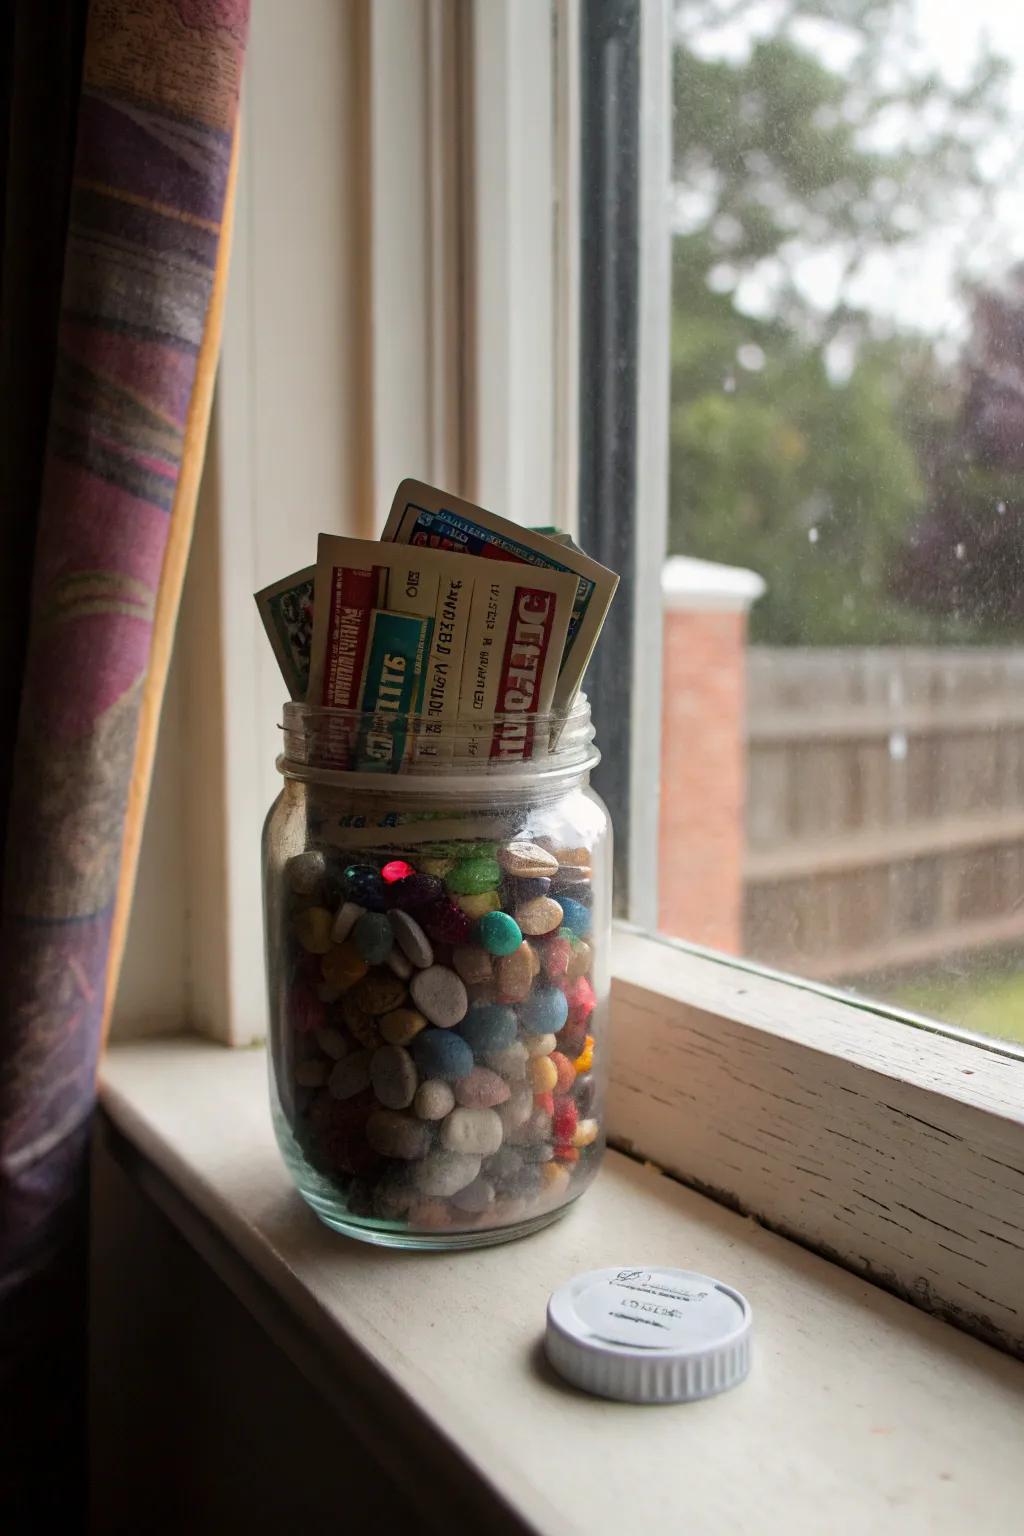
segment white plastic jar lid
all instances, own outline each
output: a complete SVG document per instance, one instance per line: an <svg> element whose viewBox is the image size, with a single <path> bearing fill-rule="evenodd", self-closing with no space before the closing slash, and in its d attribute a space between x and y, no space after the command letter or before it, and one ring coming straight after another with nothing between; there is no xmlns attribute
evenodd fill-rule
<svg viewBox="0 0 1024 1536"><path fill-rule="evenodd" d="M582 1273L554 1292L547 1307L546 1353L558 1374L589 1393L628 1402L659 1403L690 1401L710 1396L740 1383L750 1370L752 1309L740 1292L708 1276L684 1270L647 1267L617 1267Z"/></svg>

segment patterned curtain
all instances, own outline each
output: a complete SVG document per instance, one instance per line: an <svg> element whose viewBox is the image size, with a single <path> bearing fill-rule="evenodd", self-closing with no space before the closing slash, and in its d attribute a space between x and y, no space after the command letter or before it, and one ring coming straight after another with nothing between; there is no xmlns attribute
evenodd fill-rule
<svg viewBox="0 0 1024 1536"><path fill-rule="evenodd" d="M127 915L160 704L194 511L218 348L230 212L238 97L249 0L10 0L0 23L1 153L5 178L0 256L3 536L0 672L5 729L0 742L0 824L5 830L0 952L0 1455L3 1459L0 1529L54 1528L48 1517L59 1511L66 1531L83 1524L80 1413L85 1310L84 1251L88 1138L97 1066Z"/></svg>

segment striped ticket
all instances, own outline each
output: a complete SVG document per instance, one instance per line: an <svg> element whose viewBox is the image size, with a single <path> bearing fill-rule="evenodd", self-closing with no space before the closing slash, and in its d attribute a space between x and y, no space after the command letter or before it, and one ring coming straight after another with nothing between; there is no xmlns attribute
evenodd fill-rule
<svg viewBox="0 0 1024 1536"><path fill-rule="evenodd" d="M616 574L572 546L526 528L415 480L405 480L399 485L381 541L478 556L488 560L529 565L544 571L571 575L576 580L575 594L552 703L554 711L565 712L578 690L619 580Z"/></svg>
<svg viewBox="0 0 1024 1536"><path fill-rule="evenodd" d="M468 724L466 755L512 761L534 755L534 716L550 712L573 609L577 581L571 573L477 562L484 569L474 588L464 659L459 718ZM497 724L484 723L496 716L503 717Z"/></svg>

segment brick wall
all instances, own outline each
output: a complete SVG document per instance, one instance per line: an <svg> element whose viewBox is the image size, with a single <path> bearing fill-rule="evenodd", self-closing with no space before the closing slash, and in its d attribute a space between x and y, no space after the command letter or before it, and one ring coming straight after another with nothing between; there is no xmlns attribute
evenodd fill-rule
<svg viewBox="0 0 1024 1536"><path fill-rule="evenodd" d="M664 631L660 819L659 924L663 932L732 953L741 951L746 761L744 730L747 609L764 587L755 575L694 561L671 561L666 568Z"/></svg>

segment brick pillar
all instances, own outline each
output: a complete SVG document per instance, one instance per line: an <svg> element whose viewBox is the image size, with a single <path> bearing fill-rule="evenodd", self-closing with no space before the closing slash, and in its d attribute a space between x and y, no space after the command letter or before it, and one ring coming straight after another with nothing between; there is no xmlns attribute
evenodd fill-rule
<svg viewBox="0 0 1024 1536"><path fill-rule="evenodd" d="M666 562L663 575L664 631L660 817L659 927L662 932L731 953L739 953L742 937L742 917L746 751L744 722L747 613L764 588L763 580L753 572L679 556Z"/></svg>

